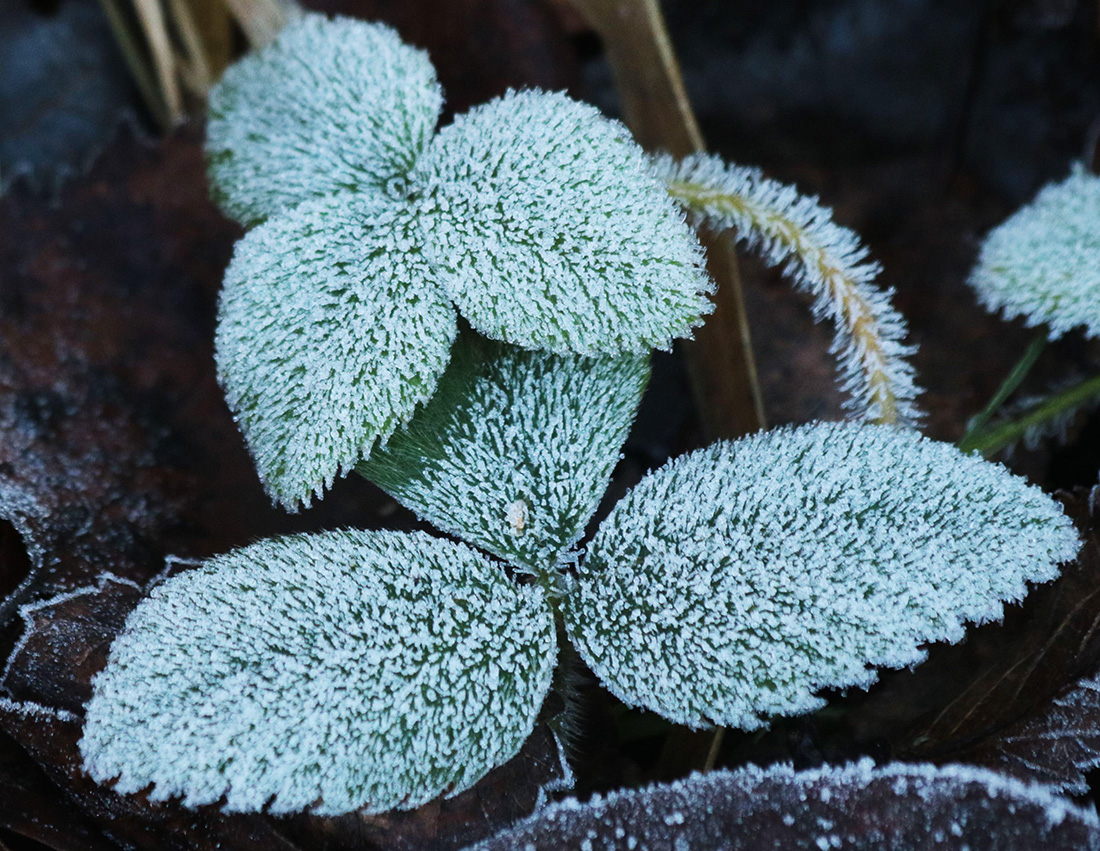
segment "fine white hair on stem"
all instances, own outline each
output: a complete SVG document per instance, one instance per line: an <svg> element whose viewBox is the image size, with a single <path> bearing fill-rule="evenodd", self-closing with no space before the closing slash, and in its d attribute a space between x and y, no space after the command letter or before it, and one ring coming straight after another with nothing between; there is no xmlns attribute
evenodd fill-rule
<svg viewBox="0 0 1100 851"><path fill-rule="evenodd" d="M860 419L883 424L913 424L922 416L914 400L919 393L913 368L906 359L916 348L903 342L907 333L906 321L891 303L892 292L873 285L881 266L868 260L868 252L854 232L835 223L829 210L812 197L801 195L795 188L764 177L759 170L727 164L713 155L697 154L678 162L666 155L655 158L654 165L672 197L684 207L694 224L717 230L733 229L741 241L760 253L770 265L781 265L798 288L814 296L814 318L830 320L837 328L832 351L838 358L843 390L852 397L846 404Z"/></svg>

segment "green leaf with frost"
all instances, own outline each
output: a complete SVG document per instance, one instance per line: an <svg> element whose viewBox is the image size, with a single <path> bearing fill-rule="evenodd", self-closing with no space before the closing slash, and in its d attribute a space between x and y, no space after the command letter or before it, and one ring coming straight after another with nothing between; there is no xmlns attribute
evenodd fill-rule
<svg viewBox="0 0 1100 851"><path fill-rule="evenodd" d="M649 377L648 357L588 358L528 351L483 339L472 333L461 336L435 396L417 415L356 469L424 519L499 556L537 571L553 567L581 536L607 486Z"/></svg>
<svg viewBox="0 0 1100 851"><path fill-rule="evenodd" d="M418 195L425 246L459 312L483 335L528 348L589 355L668 349L672 338L687 336L712 308L706 297L713 287L703 268L701 247L678 207L670 200L644 154L623 125L562 94L533 90L510 93L459 116L433 139L412 173L412 190Z"/></svg>
<svg viewBox="0 0 1100 851"><path fill-rule="evenodd" d="M399 184L433 134L442 103L442 92L427 53L404 44L394 30L380 24L308 13L287 26L273 43L232 65L210 92L206 148L213 191L225 213L248 226L305 200L345 190L378 189Z"/></svg>
<svg viewBox="0 0 1100 851"><path fill-rule="evenodd" d="M418 533L343 531L268 540L222 556L158 585L132 614L111 649L106 669L96 677L80 746L86 771L99 782L113 781L118 792L133 793L150 787L154 802L180 795L189 808L223 801L225 811L313 812L324 815L414 808L438 796L457 794L515 754L531 731L549 685L556 655L553 616L540 590L514 585L497 566L468 547Z"/></svg>
<svg viewBox="0 0 1100 851"><path fill-rule="evenodd" d="M869 685L876 677L875 666L908 667L923 660L925 642L961 639L966 621L983 622L1000 618L1003 602L1023 598L1028 582L1050 581L1080 547L1076 531L1055 500L1000 467L904 429L849 423L779 429L712 446L673 461L644 478L600 525L564 609L568 630L585 661L609 689L628 704L645 707L694 728L711 723L749 729L764 726L766 716L804 713L822 706L819 689Z"/></svg>
<svg viewBox="0 0 1100 851"><path fill-rule="evenodd" d="M1081 325L1088 337L1100 337L1100 178L1078 166L1066 181L1046 186L1029 205L1024 206L987 236L969 281L987 310L1000 311L1006 319L1023 317L1028 326L1048 325L1051 338L1056 338Z"/></svg>
<svg viewBox="0 0 1100 851"><path fill-rule="evenodd" d="M259 226L239 241L224 280L215 345L218 373L229 407L237 418L268 494L289 509L307 505L412 415L417 405L431 397L447 363L457 326L455 314L410 234L409 211L392 202L359 193L312 200Z"/></svg>

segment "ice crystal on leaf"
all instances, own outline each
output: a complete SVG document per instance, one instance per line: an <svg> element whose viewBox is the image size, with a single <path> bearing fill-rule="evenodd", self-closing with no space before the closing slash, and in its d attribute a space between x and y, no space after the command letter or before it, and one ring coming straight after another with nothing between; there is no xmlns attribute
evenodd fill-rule
<svg viewBox="0 0 1100 851"><path fill-rule="evenodd" d="M436 135L411 175L414 191L421 193L421 223L425 230L425 248L459 311L482 335L529 348L588 355L668 349L672 338L687 336L711 307L706 298L712 286L702 267L702 251L677 206L669 198L642 151L622 124L605 118L595 108L558 93L515 91L461 115Z"/></svg>
<svg viewBox="0 0 1100 851"><path fill-rule="evenodd" d="M253 224L310 198L347 190L380 190L407 173L435 130L443 96L427 54L403 43L395 31L382 25L309 13L287 27L273 43L231 66L210 93L206 148L214 191L225 213L245 224Z"/></svg>
<svg viewBox="0 0 1100 851"><path fill-rule="evenodd" d="M497 555L536 570L549 568L578 540L606 488L649 376L647 357L594 358L533 352L485 340L471 333L461 336L435 398L357 469L423 518Z"/></svg>
<svg viewBox="0 0 1100 851"><path fill-rule="evenodd" d="M221 295L215 354L228 405L238 418L261 478L271 496L290 509L316 496L412 415L417 405L431 397L447 363L457 327L455 314L411 238L408 212L394 202L357 192L312 200L257 227L238 242Z"/></svg>
<svg viewBox="0 0 1100 851"><path fill-rule="evenodd" d="M591 797L589 801L564 800L466 851L557 851L564 848L592 851L763 851L767 849L891 849L895 851L1036 851L1074 851L1100 848L1100 824L1094 811L1057 796L1049 788L1025 783L976 767L890 764L878 768L866 758L858 763L795 772L788 764L697 774L676 782Z"/></svg>
<svg viewBox="0 0 1100 851"><path fill-rule="evenodd" d="M843 390L853 396L847 405L868 421L887 423L913 423L921 415L913 400L918 394L913 367L904 359L916 350L902 342L908 332L905 320L891 304L891 292L878 289L873 283L881 268L868 260L868 252L854 232L835 223L829 210L812 197L803 196L794 188L764 177L757 169L727 165L717 157L697 154L678 162L667 156L655 158L654 165L672 197L682 204L696 223L717 230L732 229L743 242L760 253L771 265L781 265L797 286L814 297L814 317L829 319L837 328L832 352L839 358Z"/></svg>
<svg viewBox="0 0 1100 851"><path fill-rule="evenodd" d="M1046 186L1030 204L1023 207L986 237L970 281L983 304L991 311L1000 310L1007 319L1023 317L1028 326L1047 325L1052 338L1060 337L1075 327L1083 326L1088 337L1100 337L1100 178L1078 166L1066 181Z"/></svg>
<svg viewBox="0 0 1100 851"><path fill-rule="evenodd" d="M536 589L512 584L499 567L465 546L421 534L343 531L265 541L214 559L159 586L136 609L112 647L106 669L96 677L80 746L86 770L99 782L113 781L120 792L133 793L152 785L153 801L181 795L190 807L223 801L227 811L315 812L322 814L414 808L441 794L457 794L516 753L533 728L555 664L554 624L548 604Z"/></svg>
<svg viewBox="0 0 1100 851"><path fill-rule="evenodd" d="M592 542L564 611L571 636L588 665L617 697L693 727L713 723L751 729L764 725L766 716L804 713L822 705L818 689L869 685L877 677L873 666L904 667L923 660L923 642L961 639L964 621L984 622L1000 617L1003 601L1021 599L1029 581L1049 581L1080 544L1072 524L1051 498L999 466L897 428L848 423L781 429L709 447L673 461L644 478L610 513Z"/></svg>

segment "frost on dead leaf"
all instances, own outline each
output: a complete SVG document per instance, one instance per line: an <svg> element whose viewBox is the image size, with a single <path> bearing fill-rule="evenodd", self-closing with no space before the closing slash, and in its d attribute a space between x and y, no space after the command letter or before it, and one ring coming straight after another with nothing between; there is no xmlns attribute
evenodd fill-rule
<svg viewBox="0 0 1100 851"><path fill-rule="evenodd" d="M579 539L605 490L649 376L648 357L589 358L526 351L468 334L461 336L435 397L412 420L356 469L432 524L513 562L538 570L549 569Z"/></svg>
<svg viewBox="0 0 1100 851"><path fill-rule="evenodd" d="M688 336L712 308L706 297L712 286L702 266L702 251L692 230L655 176L647 159L624 126L602 116L595 108L559 94L532 90L510 93L461 115L434 138L411 175L413 191L419 195L426 250L460 313L483 335L528 348L588 355L668 349L673 338Z"/></svg>
<svg viewBox="0 0 1100 851"><path fill-rule="evenodd" d="M786 765L697 774L676 783L595 796L584 804L572 799L560 802L467 851L556 851L563 848L617 851L759 851L763 849L870 849L968 851L1074 851L1100 848L1100 825L1094 812L1056 796L1050 790L973 767L890 764L876 768L869 759L853 764L798 772Z"/></svg>
<svg viewBox="0 0 1100 851"><path fill-rule="evenodd" d="M111 650L106 670L96 677L81 745L85 768L95 779L128 794L150 787L153 801L180 796L189 808L222 801L226 811L313 812L326 815L414 808L442 794L457 794L515 754L531 731L549 685L556 654L553 618L541 591L513 584L498 567L467 547L418 533L341 531L268 540L220 557L165 582L138 606Z"/></svg>
<svg viewBox="0 0 1100 851"><path fill-rule="evenodd" d="M319 14L308 14L289 24L273 43L231 66L210 93L206 145L210 176L215 197L227 214L248 226L310 198L348 190L381 190L404 176L432 135L442 103L442 92L427 54L403 43L397 33L387 26L340 17L330 20Z"/></svg>
<svg viewBox="0 0 1100 851"><path fill-rule="evenodd" d="M219 377L269 495L290 509L309 503L412 415L417 405L430 398L446 365L457 328L454 311L437 285L418 248L409 238L407 212L400 206L359 193L340 195L308 202L255 228L238 243L222 291L215 345Z"/></svg>
<svg viewBox="0 0 1100 851"><path fill-rule="evenodd" d="M649 708L676 722L698 727L712 723L750 729L765 725L768 716L800 714L822 706L819 689L869 685L876 678L875 666L904 667L923 661L925 642L961 639L966 621L983 622L1001 617L1002 602L1022 599L1029 583L1051 580L1080 547L1075 528L1052 498L998 466L910 432L889 427L838 423L779 429L712 446L673 461L647 476L618 504L595 535L564 610L569 630L583 658L609 689L628 704Z"/></svg>

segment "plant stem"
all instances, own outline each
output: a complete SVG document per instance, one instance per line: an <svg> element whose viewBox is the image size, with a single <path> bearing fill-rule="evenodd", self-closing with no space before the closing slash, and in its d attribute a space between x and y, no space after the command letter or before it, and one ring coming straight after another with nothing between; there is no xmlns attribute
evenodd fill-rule
<svg viewBox="0 0 1100 851"><path fill-rule="evenodd" d="M1047 334L1043 332L1032 340L1022 356L1009 373L984 409L972 419L963 438L959 442L960 448L966 448L984 428L1004 403L1019 386L1030 371L1047 342Z"/></svg>
<svg viewBox="0 0 1100 851"><path fill-rule="evenodd" d="M978 451L987 456L1021 439L1030 428L1046 423L1100 395L1100 376L1094 376L1059 392L1039 403L1017 419L1003 423L981 433L969 434L959 443L959 448L965 452Z"/></svg>

